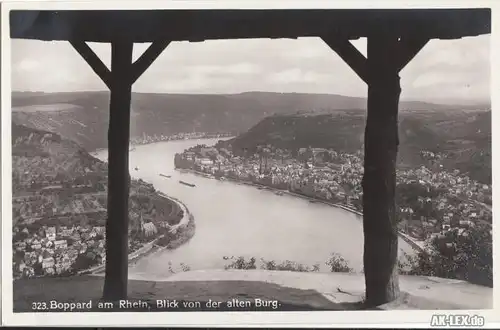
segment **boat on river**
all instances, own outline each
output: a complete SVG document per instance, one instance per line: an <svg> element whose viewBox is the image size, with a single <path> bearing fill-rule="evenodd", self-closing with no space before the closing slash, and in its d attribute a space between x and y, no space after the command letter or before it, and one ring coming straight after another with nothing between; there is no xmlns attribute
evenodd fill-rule
<svg viewBox="0 0 500 330"><path fill-rule="evenodd" d="M161 176L167 178L171 178L171 175L159 174Z"/></svg>
<svg viewBox="0 0 500 330"><path fill-rule="evenodd" d="M285 194L281 191L278 191L274 193L279 196L283 196Z"/></svg>
<svg viewBox="0 0 500 330"><path fill-rule="evenodd" d="M179 183L190 187L195 187L195 184L188 183L184 181L180 180Z"/></svg>
<svg viewBox="0 0 500 330"><path fill-rule="evenodd" d="M137 167L135 167L135 171L138 171L140 169Z"/></svg>

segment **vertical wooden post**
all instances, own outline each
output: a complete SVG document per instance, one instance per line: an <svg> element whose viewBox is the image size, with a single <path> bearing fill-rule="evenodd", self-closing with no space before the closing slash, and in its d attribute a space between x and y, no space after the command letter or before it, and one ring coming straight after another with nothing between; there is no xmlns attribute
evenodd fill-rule
<svg viewBox="0 0 500 330"><path fill-rule="evenodd" d="M99 58L83 40L69 40L75 49L110 89L110 118L108 134L108 197L106 231L106 263L103 299L113 301L127 298L128 266L128 231L129 219L128 208L130 184L129 163L130 117L131 95L131 88L133 84L145 71L169 44L170 40L159 40L154 42L142 55L138 60L132 63L133 42L124 40L115 41L111 42L111 71L106 67Z"/></svg>
<svg viewBox="0 0 500 330"><path fill-rule="evenodd" d="M398 37L383 36L379 37L368 37L367 55L368 107L365 135L365 150L363 188L363 197L364 257L364 266L366 290L366 302L368 306L374 306L390 302L398 297L399 291L397 260L398 254L398 238L395 205L396 169L397 152L399 143L398 132L398 108L401 89L400 84L398 61Z"/></svg>
<svg viewBox="0 0 500 330"><path fill-rule="evenodd" d="M128 227L129 219L128 208L130 183L129 168L130 105L131 101L131 88L132 84L131 77L133 43L128 41L117 41L111 43L110 106L110 117L108 135L108 195L106 231L106 266L103 298L112 301L127 298L128 266Z"/></svg>

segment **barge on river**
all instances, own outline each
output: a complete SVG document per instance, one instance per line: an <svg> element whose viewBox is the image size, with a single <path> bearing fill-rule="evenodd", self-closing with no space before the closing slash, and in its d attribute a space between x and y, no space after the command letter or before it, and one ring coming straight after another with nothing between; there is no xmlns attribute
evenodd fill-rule
<svg viewBox="0 0 500 330"><path fill-rule="evenodd" d="M179 183L190 187L195 187L195 184L188 183L184 181L179 181Z"/></svg>

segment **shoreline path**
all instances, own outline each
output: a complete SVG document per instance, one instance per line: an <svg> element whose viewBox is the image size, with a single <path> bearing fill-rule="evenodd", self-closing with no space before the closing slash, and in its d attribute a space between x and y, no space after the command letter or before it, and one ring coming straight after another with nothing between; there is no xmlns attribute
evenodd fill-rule
<svg viewBox="0 0 500 330"><path fill-rule="evenodd" d="M194 221L194 218L191 214L186 206L182 202L175 198L168 196L162 192L157 191L157 194L161 197L167 200L176 204L183 211L183 215L179 222L175 225L169 225L169 232L174 234L180 229L188 226L191 221ZM163 247L155 248L156 243L161 239L162 239L164 235L161 235L153 240L147 243L137 250L129 254L128 258L129 264L137 261L141 258L153 252L157 252L167 247ZM105 264L101 264L90 269L80 272L80 274L86 273L87 274L89 273L93 275L102 276L105 269Z"/></svg>

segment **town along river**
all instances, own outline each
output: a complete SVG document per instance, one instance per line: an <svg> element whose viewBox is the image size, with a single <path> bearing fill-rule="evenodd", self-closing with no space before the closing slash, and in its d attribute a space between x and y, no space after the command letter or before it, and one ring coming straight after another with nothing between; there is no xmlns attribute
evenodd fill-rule
<svg viewBox="0 0 500 330"><path fill-rule="evenodd" d="M179 270L183 264L194 270L224 268L230 261L222 259L226 256L243 256L247 258L255 257L259 263L262 258L266 260L284 261L288 260L310 266L319 263L322 271L329 271L325 263L331 253L338 253L348 261L350 267L357 271L362 270L363 235L361 217L342 209L318 203L311 203L304 199L287 195L279 196L272 192L230 182L206 178L189 173L182 173L174 169L174 155L192 146L199 144L213 145L217 139L205 139L164 142L138 146L130 152L130 168L131 176L153 184L156 189L182 201L194 216L196 227L195 235L189 242L171 251L163 250L144 257L130 266L129 273L130 278L158 279L170 275L170 269ZM399 242L400 249L413 254L413 249L401 238ZM102 150L97 153L97 157L103 160L107 160L107 150ZM179 181L195 184L195 188L180 183ZM171 176L167 178L159 174Z"/></svg>

